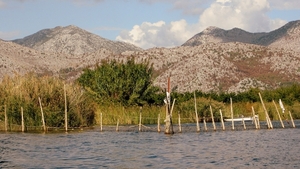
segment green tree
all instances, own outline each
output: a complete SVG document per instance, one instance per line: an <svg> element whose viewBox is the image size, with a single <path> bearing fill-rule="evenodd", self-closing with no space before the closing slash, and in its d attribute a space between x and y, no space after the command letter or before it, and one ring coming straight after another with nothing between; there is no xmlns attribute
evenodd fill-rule
<svg viewBox="0 0 300 169"><path fill-rule="evenodd" d="M82 75L79 77L78 82L91 94L100 102L111 101L120 103L125 106L134 105L138 105L151 104L156 103L157 99L156 95L160 88L152 86L152 80L153 68L147 63L135 63L134 58L130 58L124 63L120 63L115 60L108 62L102 62L100 66L98 64L95 69L85 69Z"/></svg>

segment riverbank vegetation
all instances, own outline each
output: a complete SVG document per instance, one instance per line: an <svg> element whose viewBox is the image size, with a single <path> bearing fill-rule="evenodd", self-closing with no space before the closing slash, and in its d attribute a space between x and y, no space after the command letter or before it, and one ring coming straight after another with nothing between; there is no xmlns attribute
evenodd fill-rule
<svg viewBox="0 0 300 169"><path fill-rule="evenodd" d="M147 63L135 63L133 59L129 59L126 63L119 63L115 61L109 62L105 62L93 69L86 68L80 77L74 82L67 83L57 77L43 76L39 76L33 73L29 73L25 75L16 75L12 77L5 77L0 84L0 120L4 122L4 111L7 115L9 125L16 124L21 125L21 106L24 111L24 121L26 126L42 126L41 108L39 102L39 98L41 99L42 107L44 113L46 126L53 127L63 127L65 107L64 92L66 92L67 96L68 126L72 127L91 126L99 124L101 114L103 124L116 124L116 123L132 125L139 123L139 114L142 113L143 119L142 124L156 124L159 114L162 124L165 117L165 106L163 101L165 97L165 91L156 87L152 83L154 78L151 66ZM260 115L260 119L264 121L264 111L259 98L258 93L262 94L264 100L271 119L278 120L276 109L272 101L276 101L277 107L279 109L278 99L282 100L287 111L291 111L294 118L300 119L300 84L291 84L272 90L261 90L257 88L253 88L243 93L204 93L200 91L195 91L198 115L200 118L205 117L210 117L210 106L211 106L215 117L220 117L219 111L223 111L223 116L230 117L230 98L232 98L234 116L252 116L252 106L256 113ZM177 119L180 113L182 123L196 122L195 109L194 92L178 93L175 91L171 93L171 98L176 99L172 118ZM172 121L177 124L177 120Z"/></svg>

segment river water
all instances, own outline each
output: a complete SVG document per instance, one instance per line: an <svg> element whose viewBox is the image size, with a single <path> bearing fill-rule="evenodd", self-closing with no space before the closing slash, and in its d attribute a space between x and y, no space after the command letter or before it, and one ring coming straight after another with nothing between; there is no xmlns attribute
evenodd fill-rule
<svg viewBox="0 0 300 169"><path fill-rule="evenodd" d="M297 121L296 128L250 130L199 132L190 132L176 133L173 135L165 135L164 133L150 132L99 132L99 130L93 130L81 132L57 133L38 134L36 133L0 133L0 168L118 168L122 169L125 168L274 168L279 169L300 168L300 136L299 121Z"/></svg>

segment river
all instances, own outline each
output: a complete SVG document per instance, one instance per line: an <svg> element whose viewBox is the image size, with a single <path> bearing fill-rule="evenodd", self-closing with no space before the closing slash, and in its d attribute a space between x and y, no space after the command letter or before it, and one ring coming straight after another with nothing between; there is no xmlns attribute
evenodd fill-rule
<svg viewBox="0 0 300 169"><path fill-rule="evenodd" d="M300 136L299 121L296 121L296 128L280 128L272 129L225 131L199 132L190 132L176 133L173 135L166 135L162 132L99 132L99 130L92 130L81 132L57 133L48 133L44 134L34 133L12 133L8 132L0 134L0 168L118 168L192 168L281 168L285 169L294 168L300 168Z"/></svg>

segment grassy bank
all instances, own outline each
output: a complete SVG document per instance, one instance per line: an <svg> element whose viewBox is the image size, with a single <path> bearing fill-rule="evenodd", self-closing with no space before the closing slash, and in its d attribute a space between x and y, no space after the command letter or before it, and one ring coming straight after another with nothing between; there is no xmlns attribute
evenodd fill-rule
<svg viewBox="0 0 300 169"><path fill-rule="evenodd" d="M42 119L41 108L44 113L46 126L59 128L64 127L65 123L64 116L66 107L68 114L68 127L78 127L100 125L100 116L102 113L102 119L103 125L115 125L118 120L120 125L138 125L141 111L142 116L142 124L156 124L160 115L160 123L163 124L165 117L165 106L162 104L145 104L142 106L129 105L131 106L124 106L120 103L111 101L104 101L100 99L96 99L79 85L75 83L66 83L61 79L54 77L40 77L34 74L28 74L24 76L16 75L13 77L5 77L0 84L0 120L2 124L5 119L5 111L7 115L8 124L11 128L15 125L21 125L21 107L24 111L24 118L25 126L29 127L42 126ZM200 119L204 117L208 118L211 117L210 106L211 106L215 118L220 118L220 109L225 117L231 117L230 104L214 100L206 96L198 96L196 102L198 115ZM174 124L178 123L179 113L181 118L181 123L191 123L196 122L195 111L195 102L192 95L188 99L176 98L174 95L173 99L177 99L174 108L172 116ZM253 102L234 100L233 107L234 117L238 117L242 115L245 117L252 116L252 105L256 114L259 114L260 120L265 120L265 113L262 104L257 101ZM285 118L288 117L288 110L296 120L300 118L300 104L296 99L284 105L286 109ZM277 112L272 100L266 100L265 104L271 120L279 120ZM276 105L282 115L279 105L277 100ZM65 103L64 93L66 93L67 102ZM41 98L41 107L39 103L39 98ZM257 93L252 94L257 96Z"/></svg>

